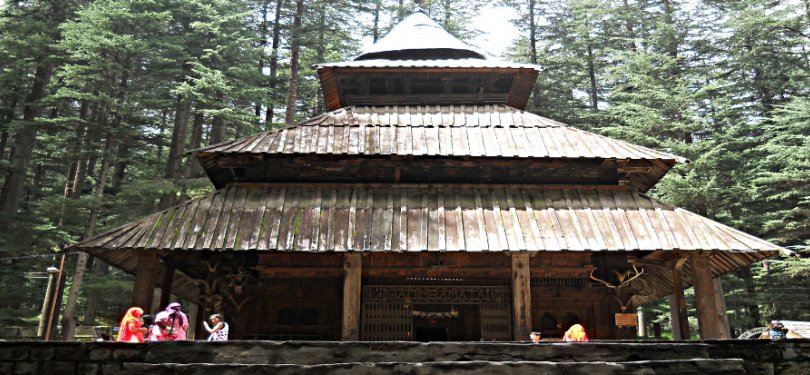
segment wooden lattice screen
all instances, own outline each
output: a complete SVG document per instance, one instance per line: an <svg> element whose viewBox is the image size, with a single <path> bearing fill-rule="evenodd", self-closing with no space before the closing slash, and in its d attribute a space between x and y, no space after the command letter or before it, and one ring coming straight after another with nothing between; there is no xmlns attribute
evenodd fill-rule
<svg viewBox="0 0 810 375"><path fill-rule="evenodd" d="M414 339L413 324L413 306L420 304L477 305L480 312L481 336L483 340L510 340L512 335L511 328L511 288L508 284L509 280L496 280L449 278L413 278L411 279L370 279L364 280L362 289L361 340L372 341L389 341L398 340L409 341Z"/></svg>

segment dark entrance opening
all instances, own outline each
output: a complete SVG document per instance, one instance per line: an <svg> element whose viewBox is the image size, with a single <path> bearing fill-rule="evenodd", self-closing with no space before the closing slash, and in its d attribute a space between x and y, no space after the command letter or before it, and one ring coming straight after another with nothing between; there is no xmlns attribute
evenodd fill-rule
<svg viewBox="0 0 810 375"><path fill-rule="evenodd" d="M426 305L414 305L412 310L413 322L413 333L415 341L476 341L481 339L479 310L477 305L424 304Z"/></svg>
<svg viewBox="0 0 810 375"><path fill-rule="evenodd" d="M415 327L415 341L425 342L436 341L448 341L448 333L446 327Z"/></svg>

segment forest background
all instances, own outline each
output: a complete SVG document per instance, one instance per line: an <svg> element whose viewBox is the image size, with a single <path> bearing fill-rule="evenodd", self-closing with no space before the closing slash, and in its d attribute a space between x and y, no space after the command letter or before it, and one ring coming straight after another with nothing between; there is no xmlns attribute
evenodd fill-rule
<svg viewBox="0 0 810 375"><path fill-rule="evenodd" d="M410 0L22 0L0 4L0 276L0 327L36 326L55 252L61 247L213 190L188 150L291 124L325 111L313 63L346 60L360 51L364 40L376 40L416 7ZM810 320L810 84L810 0L777 1L571 0L424 0L426 14L464 41L479 33L470 21L489 5L508 7L519 36L505 41L504 60L541 64L543 68L527 110L574 126L687 157L692 163L676 166L651 193L663 200L794 250L794 256L776 257L722 277L733 335L772 319ZM110 325L128 306L133 277L85 255L69 255L65 267L63 325ZM643 308L653 320L668 329L667 300Z"/></svg>

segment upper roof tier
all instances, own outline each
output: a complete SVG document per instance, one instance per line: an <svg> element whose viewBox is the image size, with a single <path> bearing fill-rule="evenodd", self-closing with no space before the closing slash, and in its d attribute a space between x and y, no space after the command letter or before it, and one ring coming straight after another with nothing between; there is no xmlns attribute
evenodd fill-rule
<svg viewBox="0 0 810 375"><path fill-rule="evenodd" d="M323 89L327 109L333 110L352 105L488 104L504 104L520 109L525 108L540 69L537 65L519 64L490 60L485 54L455 38L419 10L398 24L383 38L351 61L316 64Z"/></svg>

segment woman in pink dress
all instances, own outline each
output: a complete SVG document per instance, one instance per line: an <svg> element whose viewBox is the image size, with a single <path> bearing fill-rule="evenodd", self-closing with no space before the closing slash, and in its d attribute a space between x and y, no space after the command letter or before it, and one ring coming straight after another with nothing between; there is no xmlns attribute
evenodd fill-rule
<svg viewBox="0 0 810 375"><path fill-rule="evenodd" d="M187 339L186 332L189 325L187 316L181 311L181 304L174 302L168 305L165 310L157 314L156 318L156 322L159 327L159 336L156 337L158 341L166 341L185 340Z"/></svg>

